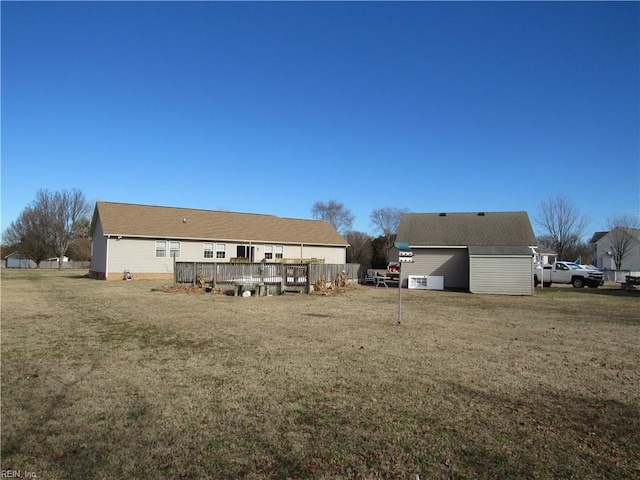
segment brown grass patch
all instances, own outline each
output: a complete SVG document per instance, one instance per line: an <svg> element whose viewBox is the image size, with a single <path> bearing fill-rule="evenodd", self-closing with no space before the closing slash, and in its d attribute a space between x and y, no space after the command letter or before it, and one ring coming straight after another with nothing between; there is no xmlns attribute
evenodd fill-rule
<svg viewBox="0 0 640 480"><path fill-rule="evenodd" d="M338 295L290 295L246 298L217 295L164 294L162 281L100 282L69 272L2 272L2 468L33 472L45 479L178 478L413 478L579 478L630 478L640 476L639 348L639 293L551 288L530 297L477 296L463 293L403 291L403 324L397 325L397 290L345 286Z"/></svg>

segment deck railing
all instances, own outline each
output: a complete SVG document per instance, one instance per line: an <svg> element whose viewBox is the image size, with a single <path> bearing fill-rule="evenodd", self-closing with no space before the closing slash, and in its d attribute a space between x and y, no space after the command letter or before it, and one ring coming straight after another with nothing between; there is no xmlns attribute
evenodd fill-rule
<svg viewBox="0 0 640 480"><path fill-rule="evenodd" d="M360 264L331 264L309 263L225 263L203 262L175 262L174 280L177 285L189 285L204 284L214 286L241 283L261 283L267 285L280 285L283 290L289 287L296 287L308 292L317 281L322 278L327 282L336 282L343 271L348 281L357 281L362 275Z"/></svg>

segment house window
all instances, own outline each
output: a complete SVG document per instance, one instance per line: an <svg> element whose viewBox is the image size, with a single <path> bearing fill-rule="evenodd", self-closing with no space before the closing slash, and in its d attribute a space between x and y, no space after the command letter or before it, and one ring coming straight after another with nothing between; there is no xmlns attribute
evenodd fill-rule
<svg viewBox="0 0 640 480"><path fill-rule="evenodd" d="M204 243L204 258L214 258L214 244L212 243Z"/></svg>
<svg viewBox="0 0 640 480"><path fill-rule="evenodd" d="M274 258L283 258L283 246L281 245L267 245L263 248L265 248L265 259L270 260Z"/></svg>
<svg viewBox="0 0 640 480"><path fill-rule="evenodd" d="M220 258L224 259L226 256L226 244L221 243L217 243L219 244L216 244L216 258Z"/></svg>
<svg viewBox="0 0 640 480"><path fill-rule="evenodd" d="M156 241L155 244L155 250L156 254L155 255L157 258L166 257L167 249L166 241Z"/></svg>
<svg viewBox="0 0 640 480"><path fill-rule="evenodd" d="M171 241L170 244L170 257L172 258L176 257L180 257L180 242L178 241Z"/></svg>

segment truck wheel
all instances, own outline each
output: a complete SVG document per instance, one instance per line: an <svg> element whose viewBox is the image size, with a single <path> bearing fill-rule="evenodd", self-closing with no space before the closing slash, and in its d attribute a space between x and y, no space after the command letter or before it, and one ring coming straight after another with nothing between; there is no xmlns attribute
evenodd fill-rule
<svg viewBox="0 0 640 480"><path fill-rule="evenodd" d="M537 287L539 284L540 283L537 277L538 276L534 276L534 287Z"/></svg>
<svg viewBox="0 0 640 480"><path fill-rule="evenodd" d="M583 288L584 286L584 280L580 277L575 277L572 281L572 283L573 287L578 288Z"/></svg>
<svg viewBox="0 0 640 480"><path fill-rule="evenodd" d="M543 287L547 288L551 287L552 283L553 282L544 282L543 285Z"/></svg>

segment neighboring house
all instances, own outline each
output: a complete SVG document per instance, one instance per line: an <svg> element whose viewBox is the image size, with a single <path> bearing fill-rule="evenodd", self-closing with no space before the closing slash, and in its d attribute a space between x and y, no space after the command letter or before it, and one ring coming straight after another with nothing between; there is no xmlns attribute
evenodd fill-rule
<svg viewBox="0 0 640 480"><path fill-rule="evenodd" d="M409 275L430 275L444 277L444 288L460 289L474 293L529 295L533 293L533 251L536 241L527 212L480 212L476 213L406 213L402 215L396 241L408 243L413 253L413 263L402 263L402 278L407 279ZM398 252L395 247L390 254L397 259Z"/></svg>
<svg viewBox="0 0 640 480"><path fill-rule="evenodd" d="M90 273L92 277L104 279L122 279L124 271L128 271L136 278L172 278L174 260L184 262L227 262L236 261L259 262L280 262L295 259L305 261L313 259L333 264L342 264L346 262L346 249L348 244L327 221L285 218L269 215L105 202L96 202L91 225L92 251Z"/></svg>
<svg viewBox="0 0 640 480"><path fill-rule="evenodd" d="M36 262L35 262L25 255L18 252L13 252L4 258L6 268L36 268L37 266Z"/></svg>
<svg viewBox="0 0 640 480"><path fill-rule="evenodd" d="M59 260L59 258L57 257L52 257L45 259L49 262L58 262ZM69 257L65 256L63 256L63 263L68 262L70 261Z"/></svg>
<svg viewBox="0 0 640 480"><path fill-rule="evenodd" d="M534 258L534 262L539 263L545 265L550 265L554 263L557 259L558 254L543 246L538 246L535 250L536 254Z"/></svg>
<svg viewBox="0 0 640 480"><path fill-rule="evenodd" d="M595 232L589 242L592 246L595 266L603 270L616 270L614 258L615 250L613 247L616 243L614 239L617 233L616 229L609 231ZM626 232L631 235L636 239L635 243L626 251L621 263L621 270L640 271L640 229L626 228Z"/></svg>

